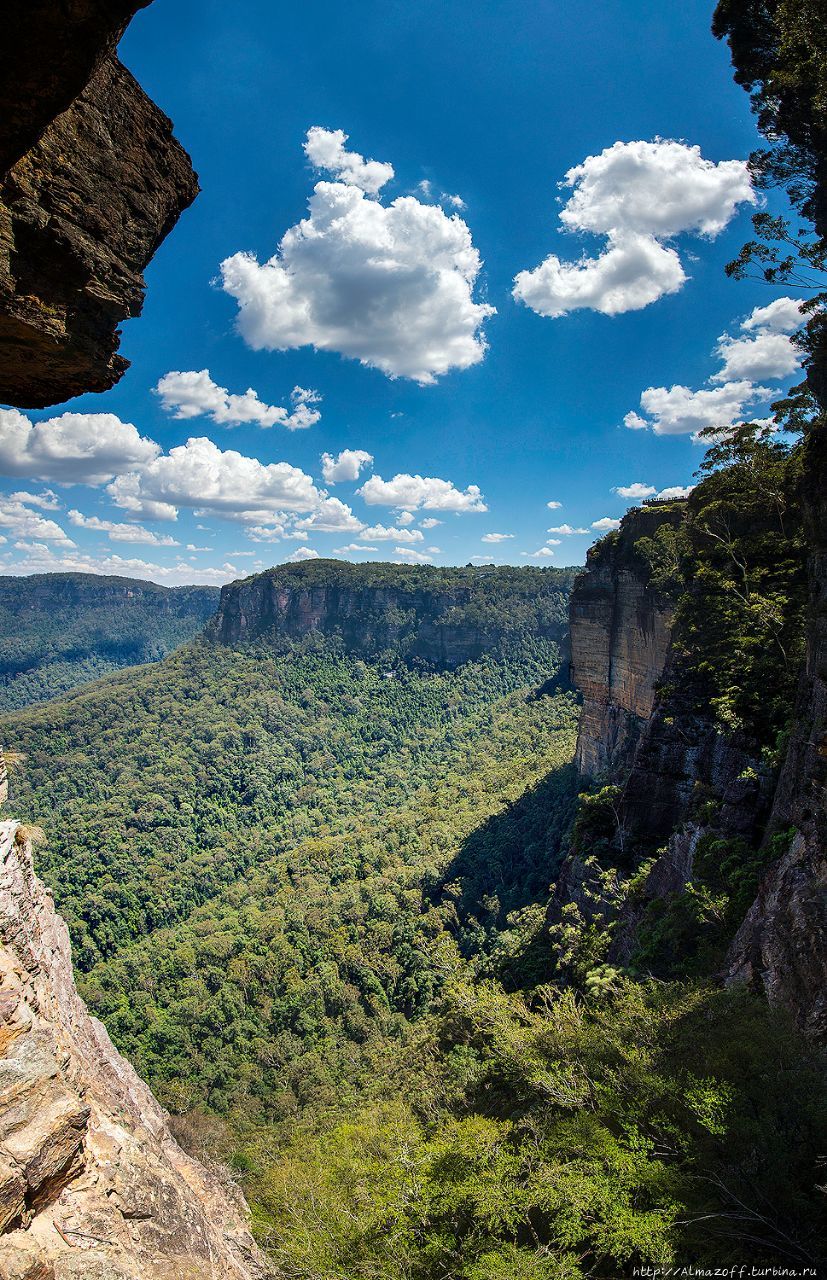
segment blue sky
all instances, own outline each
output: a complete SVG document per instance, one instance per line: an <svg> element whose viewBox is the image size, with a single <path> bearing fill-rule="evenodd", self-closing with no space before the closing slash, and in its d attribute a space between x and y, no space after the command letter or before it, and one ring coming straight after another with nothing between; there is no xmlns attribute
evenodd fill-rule
<svg viewBox="0 0 827 1280"><path fill-rule="evenodd" d="M721 162L743 161L758 141L745 93L732 83L727 53L709 34L710 4L464 2L270 5L262 0L164 0L137 15L120 46L121 58L169 115L199 174L203 191L150 264L144 316L125 325L121 350L133 365L116 389L24 417L48 424L23 448L20 418L0 414L2 560L6 573L65 567L138 574L164 582L226 580L296 555L340 553L356 560L424 557L446 565L475 559L564 565L582 563L597 521L620 517L631 501L613 490L642 483L652 492L690 484L702 454L674 397L654 397L637 430L623 425L647 388L716 392L715 412L732 403L726 389L746 381L777 391L789 382L789 307L738 325L778 296L761 283L727 281L723 268L751 232L742 169ZM314 185L321 180L386 232L386 211L399 196L419 201L398 233L413 259L382 288L382 305L400 330L391 334L384 311L367 333L364 312L376 303L375 279L361 276L358 252L337 288L337 321L291 323L284 307L304 315L325 240L304 243L284 300L270 297L266 316L237 332L238 300L220 286L220 263L246 251L263 264L306 213ZM207 370L213 405L248 390L289 417L293 387L313 390L309 428L221 423L205 413L176 419L153 389L167 373ZM584 288L566 269L583 255L596 260L615 245L625 309L609 315L585 306L554 317L537 313ZM112 414L153 446L126 445L125 459L43 464L44 438L64 411L84 417L68 421L69 451L89 455L112 424L85 415ZM303 148L310 127L347 133L346 144L323 135L324 146L394 166L392 179L368 192L341 167L313 168ZM471 289L454 270L434 283L432 235L470 239L482 262ZM198 508L196 488L220 450L242 455L219 501ZM698 146L702 161L684 148L646 150L635 214L623 168L630 144L658 139ZM373 457L356 481L325 482L320 457L357 449ZM256 465L289 464L246 509L226 488L265 477ZM515 276L535 270L551 254L563 260L550 303L547 277L532 276L523 302L512 297ZM566 173L618 143L617 170L599 159L572 188L557 188ZM281 345L294 333L329 348L253 349L249 340ZM194 436L217 446L183 461L171 451ZM714 349L724 331L736 339L729 376ZM633 300L636 287L674 290L643 307ZM565 230L558 215L572 196L578 200L573 230ZM271 288L274 280L255 266L244 288ZM408 305L428 334L407 340ZM465 353L446 373L426 370L451 360L454 338ZM283 480L293 496L284 512L272 496ZM443 480L443 487L392 482L399 476ZM626 263L631 250L652 260L648 271ZM356 492L375 473L387 484ZM678 211L658 222L667 197ZM484 306L497 311L474 328ZM586 532L552 534L563 525Z"/></svg>

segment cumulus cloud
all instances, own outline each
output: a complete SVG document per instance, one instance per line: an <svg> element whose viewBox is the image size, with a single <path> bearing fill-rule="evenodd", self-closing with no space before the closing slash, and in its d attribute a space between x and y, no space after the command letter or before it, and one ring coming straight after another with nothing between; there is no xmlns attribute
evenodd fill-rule
<svg viewBox="0 0 827 1280"><path fill-rule="evenodd" d="M39 504L36 496L25 493L16 493L9 496L0 496L0 529L5 529L12 538L27 540L31 539L65 548L74 548L76 544L55 521L45 517L37 510L32 510L32 502Z"/></svg>
<svg viewBox="0 0 827 1280"><path fill-rule="evenodd" d="M673 435L690 434L695 436L709 426L725 430L742 420L749 405L766 399L771 394L768 389L746 380L741 380L710 389L692 390L680 384L670 387L649 387L641 394L641 405L646 415L645 419L634 412L625 416L624 424L632 429L650 428L657 435Z"/></svg>
<svg viewBox="0 0 827 1280"><path fill-rule="evenodd" d="M68 518L74 526L97 532L106 533L109 539L116 542L157 546L177 546L181 544L168 535L159 535L138 524L122 523L108 521L95 516L86 516L77 509L69 510Z"/></svg>
<svg viewBox="0 0 827 1280"><path fill-rule="evenodd" d="M650 429L657 435L697 434L712 426L724 432L746 418L749 407L768 400L772 394L760 381L787 378L799 371L800 357L789 335L803 322L799 305L793 298L781 297L766 306L755 308L741 324L739 335L723 334L717 343L716 354L721 362L721 368L710 376L706 389L692 390L680 384L670 387L648 387L641 395L642 414L632 410L624 416L625 427L634 430Z"/></svg>
<svg viewBox="0 0 827 1280"><path fill-rule="evenodd" d="M688 486L673 486L665 488L660 491L656 495L658 499L670 499L687 498L695 486L690 485Z"/></svg>
<svg viewBox="0 0 827 1280"><path fill-rule="evenodd" d="M326 497L321 500L318 509L310 516L296 521L294 529L304 531L327 532L360 532L364 527L364 523L355 516L349 506L338 499Z"/></svg>
<svg viewBox="0 0 827 1280"><path fill-rule="evenodd" d="M319 553L312 549L307 547L300 546L287 557L287 562L294 563L311 560L319 558Z"/></svg>
<svg viewBox="0 0 827 1280"><path fill-rule="evenodd" d="M488 510L478 486L470 485L463 491L457 489L451 482L439 478L401 473L386 481L379 475L372 476L357 492L368 505L384 505L411 510L422 509L464 512L483 512Z"/></svg>
<svg viewBox="0 0 827 1280"><path fill-rule="evenodd" d="M422 520L420 523L421 528L428 530L440 525L444 522L436 518L430 517Z"/></svg>
<svg viewBox="0 0 827 1280"><path fill-rule="evenodd" d="M543 559L553 557L555 553L550 547L544 546L531 553L523 552L520 553L523 558L530 558Z"/></svg>
<svg viewBox="0 0 827 1280"><path fill-rule="evenodd" d="M763 330L771 332L790 333L800 327L804 321L798 300L785 296L776 299L765 306L755 308L741 326L744 331Z"/></svg>
<svg viewBox="0 0 827 1280"><path fill-rule="evenodd" d="M151 462L161 451L158 444L140 435L136 427L109 413L67 413L35 423L17 409L0 409L0 473L11 476L22 476L65 484L83 483L93 485L103 484L117 474Z"/></svg>
<svg viewBox="0 0 827 1280"><path fill-rule="evenodd" d="M305 154L314 167L332 173L336 179L346 184L355 186L367 193L375 195L388 182L394 178L394 169L390 163L365 160L359 153L348 151L344 148L349 136L341 130L329 130L313 125L308 131L304 145ZM429 185L425 195L431 195Z"/></svg>
<svg viewBox="0 0 827 1280"><path fill-rule="evenodd" d="M365 539L372 541L388 541L407 542L411 543L424 541L424 536L420 530L407 528L393 527L386 527L378 523L377 525L361 529L361 533Z"/></svg>
<svg viewBox="0 0 827 1280"><path fill-rule="evenodd" d="M215 567L195 567L182 560L170 566L138 559L125 558L113 553L107 556L97 557L76 552L68 552L60 555L43 543L18 543L18 551L22 553L20 557L4 565L4 572L16 575L51 572L78 572L133 577L169 585L199 584L204 585L222 585L240 576L237 567L230 563Z"/></svg>
<svg viewBox="0 0 827 1280"><path fill-rule="evenodd" d="M626 234L620 236L610 235L608 247L596 258L581 257L577 262L567 264L552 254L534 270L521 272L515 277L514 296L540 315L557 318L577 309L592 309L607 315L614 315L643 308L665 295L677 292L685 282L686 276L676 250L663 247L654 237Z"/></svg>
<svg viewBox="0 0 827 1280"><path fill-rule="evenodd" d="M16 502L46 510L55 510L60 509L61 503L54 491L48 489L39 494L35 494L24 491L16 491L10 495L10 501Z"/></svg>
<svg viewBox="0 0 827 1280"><path fill-rule="evenodd" d="M430 563L432 558L429 554L423 553L409 547L396 546L393 553L400 559L416 563Z"/></svg>
<svg viewBox="0 0 827 1280"><path fill-rule="evenodd" d="M468 227L458 214L447 215L439 205L425 204L413 196L402 196L385 205L375 196L393 170L345 150L342 132L310 129L306 148L315 165L331 169L338 181L318 181L310 198L308 216L284 234L273 257L261 264L252 253L236 252L221 263L223 289L239 302L238 330L252 349L283 350L309 346L356 359L389 375L428 384L452 369L465 369L482 361L486 348L481 325L496 309L472 298L482 263Z"/></svg>
<svg viewBox="0 0 827 1280"><path fill-rule="evenodd" d="M409 510L405 510L400 512L397 517L397 523L401 525L405 525L413 523L415 519L413 512Z"/></svg>
<svg viewBox="0 0 827 1280"><path fill-rule="evenodd" d="M334 554L343 554L370 552L378 552L378 547L356 543L352 543L342 547L334 549Z"/></svg>
<svg viewBox="0 0 827 1280"><path fill-rule="evenodd" d="M199 416L208 416L217 424L230 427L251 422L267 429L278 424L290 430L306 429L319 421L322 413L315 407L322 399L317 391L296 386L290 394L292 409L265 404L252 387L242 394L233 394L213 381L207 368L200 371L170 371L161 378L155 388L156 393L160 396L164 409L178 419L189 419Z"/></svg>
<svg viewBox="0 0 827 1280"><path fill-rule="evenodd" d="M654 486L639 482L635 482L627 486L616 486L612 491L616 493L621 497L627 499L643 499L650 497L656 493L656 488Z"/></svg>
<svg viewBox="0 0 827 1280"><path fill-rule="evenodd" d="M511 534L497 533L489 533L482 536L481 541L484 543L491 543L495 544L503 542L510 539L513 539L515 535Z"/></svg>
<svg viewBox="0 0 827 1280"><path fill-rule="evenodd" d="M550 527L546 532L567 536L588 534L588 529L580 527L574 527L567 523L561 525Z"/></svg>
<svg viewBox="0 0 827 1280"><path fill-rule="evenodd" d="M614 530L620 527L621 520L608 517L604 517L592 522L592 529L603 532Z"/></svg>
<svg viewBox="0 0 827 1280"><path fill-rule="evenodd" d="M546 503L547 508L551 510L556 510L562 508L562 503L558 501L552 500Z"/></svg>
<svg viewBox="0 0 827 1280"><path fill-rule="evenodd" d="M685 232L713 238L727 225L741 203L755 203L746 162L737 160L715 163L702 157L699 147L657 138L652 142L617 143L569 170L562 185L572 191L559 216L565 230L605 235L607 247L596 257L583 256L573 263L550 254L538 267L515 276L513 295L540 315L557 317L586 307L609 315L638 310L681 288L687 277L677 251L661 243Z"/></svg>
<svg viewBox="0 0 827 1280"><path fill-rule="evenodd" d="M368 466L372 466L374 459L372 455L364 450L358 450L344 449L334 458L328 451L322 454L322 470L324 481L329 484L333 484L357 480L362 470Z"/></svg>
<svg viewBox="0 0 827 1280"><path fill-rule="evenodd" d="M711 377L712 382L748 379L753 380L785 378L796 373L800 365L800 356L789 335L802 324L803 319L797 301L783 296L767 306L756 308L741 325L741 336L722 335L715 352L723 362L720 370Z"/></svg>
<svg viewBox="0 0 827 1280"><path fill-rule="evenodd" d="M284 461L267 464L233 450L221 450L209 437L192 438L163 456L155 458L140 471L117 477L107 490L117 506L157 519L159 511L175 513L179 507L192 508L201 513L217 514L229 518L265 523L272 514L287 511L311 513L323 506L323 496L306 473Z"/></svg>

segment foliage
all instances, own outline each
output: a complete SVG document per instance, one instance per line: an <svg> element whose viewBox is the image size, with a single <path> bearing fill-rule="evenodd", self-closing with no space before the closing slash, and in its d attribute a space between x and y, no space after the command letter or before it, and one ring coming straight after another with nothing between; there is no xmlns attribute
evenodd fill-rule
<svg viewBox="0 0 827 1280"><path fill-rule="evenodd" d="M43 701L123 667L157 661L181 643L197 635L213 612L218 600L218 589L209 587L166 588L138 580L76 573L51 574L0 578L0 713Z"/></svg>

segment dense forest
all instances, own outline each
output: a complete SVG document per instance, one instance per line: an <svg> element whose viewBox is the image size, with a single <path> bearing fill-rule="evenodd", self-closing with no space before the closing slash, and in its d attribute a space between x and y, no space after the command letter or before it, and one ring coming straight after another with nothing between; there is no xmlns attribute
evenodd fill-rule
<svg viewBox="0 0 827 1280"><path fill-rule="evenodd" d="M79 573L54 573L22 577L0 577L0 712L39 703L122 667L157 661L177 646L200 632L218 603L218 588L208 587L167 588L139 580Z"/></svg>
<svg viewBox="0 0 827 1280"><path fill-rule="evenodd" d="M70 924L83 995L174 1116L176 1134L188 1149L230 1167L252 1206L258 1238L288 1280L611 1280L648 1266L820 1268L827 1255L823 1178L827 1123L823 1049L753 988L721 981L725 957L767 867L791 842L788 829L759 838L726 835L718 802L696 786L689 811L700 830L691 885L653 899L646 884L663 847L624 838L624 788L615 778L577 779L572 764L578 705L552 625L562 624L571 574L329 565L283 567L225 590L219 617L242 617L237 591L262 607L260 627L214 626L150 668L116 674L54 702L5 715L0 734L25 756L15 777L14 813L43 828L38 867ZM665 728L700 719L755 762L740 780L767 789L777 780L791 732L808 617L807 535L801 485L813 436L823 431L824 326L817 294L800 338L807 377L766 421L711 435L697 485L678 518L633 541L629 554L674 612L673 661L658 699ZM768 147L751 160L757 183L786 189L797 220L824 225L824 15L815 1L721 2L714 29L729 40L739 81L750 91ZM405 608L385 597L370 616L383 641L367 653L335 625L286 634L267 609L275 591L410 592ZM730 269L789 286L801 262L823 269L824 239L756 213L755 236ZM494 638L481 655L451 664L429 663L409 643L439 594L451 597L452 622ZM621 546L635 516L591 552L591 564Z"/></svg>

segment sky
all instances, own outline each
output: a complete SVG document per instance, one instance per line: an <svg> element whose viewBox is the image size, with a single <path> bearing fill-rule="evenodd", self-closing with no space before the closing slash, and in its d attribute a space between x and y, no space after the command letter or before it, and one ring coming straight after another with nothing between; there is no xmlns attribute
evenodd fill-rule
<svg viewBox="0 0 827 1280"><path fill-rule="evenodd" d="M224 582L283 561L323 556L416 563L582 565L588 546L633 504L653 495L687 491L704 453L697 431L759 416L796 377L794 300L760 282L729 280L723 269L751 233L749 218L767 199L752 190L744 161L759 142L746 94L732 82L727 49L711 37L709 3L656 4L651 0L476 0L384 0L275 6L264 0L158 0L132 20L119 56L175 124L176 135L191 155L203 190L149 264L144 315L124 324L121 351L132 365L116 388L42 411L0 409L0 573L73 569L132 575L163 583Z"/></svg>

